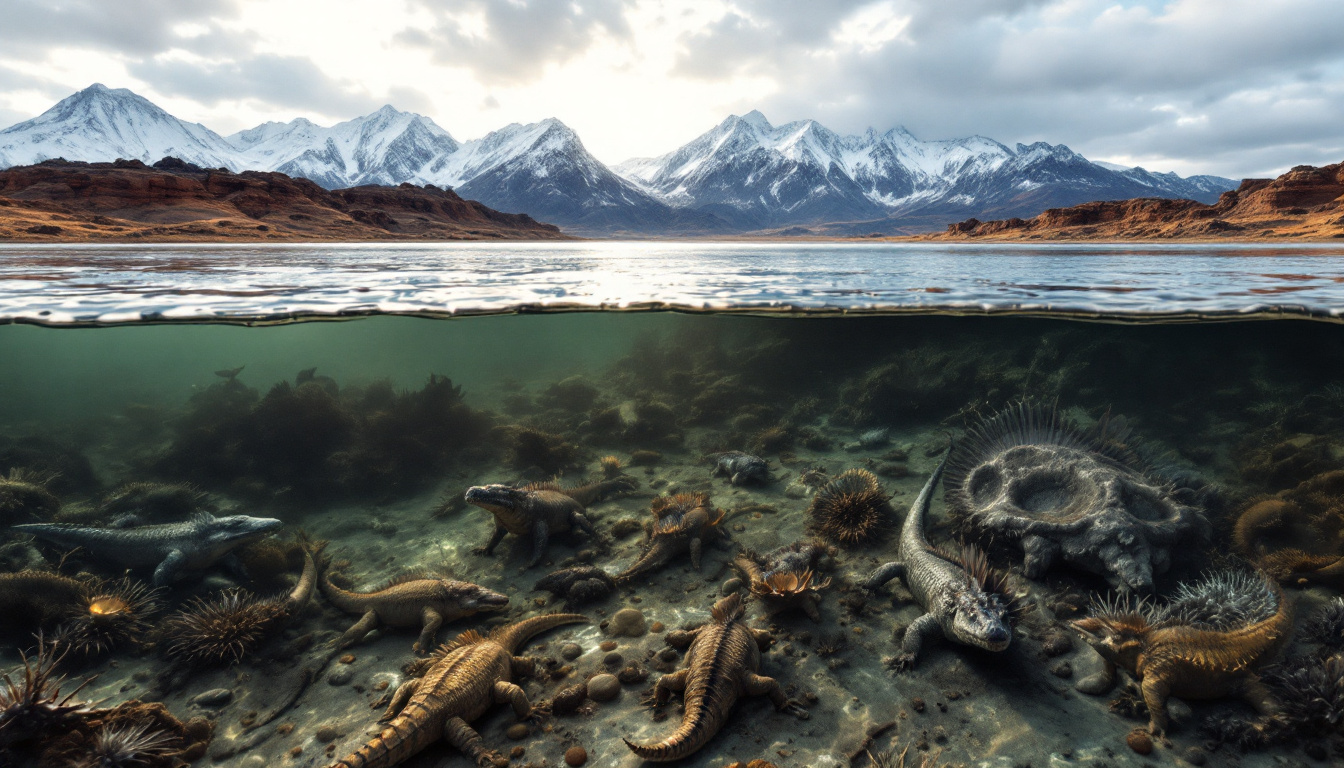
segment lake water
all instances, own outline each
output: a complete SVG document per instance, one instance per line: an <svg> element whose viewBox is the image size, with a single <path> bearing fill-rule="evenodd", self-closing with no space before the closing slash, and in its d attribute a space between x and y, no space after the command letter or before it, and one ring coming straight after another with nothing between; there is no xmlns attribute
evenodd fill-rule
<svg viewBox="0 0 1344 768"><path fill-rule="evenodd" d="M655 684L699 658L680 644L727 594L746 600L741 625L766 642L756 672L777 681L790 706L779 712L768 696L744 696L678 764L689 766L978 766L1326 765L1344 756L1344 328L1344 248L1327 246L585 243L468 245L0 247L0 672L51 637L69 686L96 677L78 696L100 704L69 727L18 719L0 687L0 765L111 764L96 737L115 721L169 734L124 765L172 766L176 753L202 767L329 766L369 744L392 692L410 678L427 606L445 618L438 642L562 610L586 616L520 646L537 672L512 679L541 711L520 728L507 705L462 714L500 765L559 766L579 746L591 766L642 766L628 745L671 738L682 719L681 692L650 708ZM1221 654L1234 630L1256 637L1246 669L1217 668L1236 685L1181 688L1166 702L1171 722L1154 738L1137 670L1112 675L1085 635L1089 618L1110 627L1179 622ZM200 518L201 513L280 519L278 532L172 574L149 602L134 596L157 572L97 537ZM933 488L926 537L963 575L954 601L927 604L908 575L871 590L867 574L898 557L897 535L951 440L950 470ZM407 573L466 581L508 597L508 606L415 603L403 617L369 618L338 591L369 592ZM530 500L528 484L553 480L573 494L562 508L584 515L548 518L544 539L468 488L503 483ZM317 594L291 605L309 540L324 541L333 562ZM978 647L950 606L1012 629L1007 648ZM420 768L473 764L438 737L397 764ZM969 582L961 545L981 546L999 577ZM764 460L757 472L717 465L732 450ZM162 702L185 730L123 702ZM24 523L77 527L80 545ZM817 557L789 563L787 547L811 542ZM550 573L584 586L547 588Z"/></svg>

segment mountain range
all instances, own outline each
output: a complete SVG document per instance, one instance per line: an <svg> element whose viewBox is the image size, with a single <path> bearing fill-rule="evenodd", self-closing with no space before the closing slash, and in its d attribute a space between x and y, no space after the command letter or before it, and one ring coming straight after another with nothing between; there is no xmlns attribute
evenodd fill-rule
<svg viewBox="0 0 1344 768"><path fill-rule="evenodd" d="M555 118L525 125L513 124L463 143L428 118L389 107L327 128L302 118L286 123L271 122L224 137L201 125L180 120L134 92L95 84L66 98L41 115L0 132L0 168L36 163L51 158L97 162L123 158L151 163L168 155L203 167L272 171L309 179L330 190L365 185L434 184L503 211L529 214L583 234L723 233L757 231L857 233L940 227L962 218L1032 216L1046 209L1089 201L1149 197L1182 198L1211 202L1238 183L1217 176L1180 176L1091 162L1063 145L1037 144L1008 146L980 136L948 141L921 141L902 128L844 137L809 119L773 127L759 111L731 117L679 149L656 158L630 160L611 168L596 160L573 130Z"/></svg>

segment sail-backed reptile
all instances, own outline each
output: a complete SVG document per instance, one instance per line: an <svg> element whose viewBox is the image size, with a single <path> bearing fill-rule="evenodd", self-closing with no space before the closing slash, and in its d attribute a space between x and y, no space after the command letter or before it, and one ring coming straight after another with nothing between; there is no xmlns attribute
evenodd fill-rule
<svg viewBox="0 0 1344 768"><path fill-rule="evenodd" d="M1270 662L1292 636L1294 611L1291 603L1273 578L1263 573L1242 574L1231 572L1212 576L1196 586L1182 589L1168 609L1156 610L1147 603L1105 606L1092 616L1071 624L1106 661L1099 690L1111 687L1117 667L1122 667L1137 679L1150 716L1149 731L1154 736L1163 736L1169 721L1167 698L1200 699L1240 696L1265 715L1277 710L1270 693L1255 671Z"/></svg>
<svg viewBox="0 0 1344 768"><path fill-rule="evenodd" d="M419 674L399 686L380 722L388 723L381 733L355 752L333 764L330 768L393 768L442 738L475 761L478 766L507 766L508 760L486 746L471 724L495 704L509 703L520 721L532 716L535 712L522 689L512 679L532 673L533 660L515 655L523 643L539 633L564 625L586 622L587 618L578 614L548 614L529 618L499 629L485 637L474 631L463 632L454 642L441 646L434 655L411 666L411 674Z"/></svg>
<svg viewBox="0 0 1344 768"><path fill-rule="evenodd" d="M413 647L416 653L428 652L434 645L439 630L443 623L476 614L481 611L496 611L505 609L510 602L507 596L472 583L424 576L413 573L397 577L367 594L337 588L325 575L326 561L319 586L325 599L342 612L362 616L338 641L337 648L344 648L360 641L375 628L381 625L396 627L421 627L421 635Z"/></svg>
<svg viewBox="0 0 1344 768"><path fill-rule="evenodd" d="M898 547L898 560L878 567L864 582L865 589L874 590L901 575L910 591L927 612L912 623L906 630L895 666L899 670L911 669L916 663L924 640L938 633L955 642L992 651L1001 651L1007 648L1012 638L1008 607L984 554L974 547L966 546L956 557L929 545L925 533L925 520L933 492L946 466L948 454L946 452L911 507L903 524Z"/></svg>
<svg viewBox="0 0 1344 768"><path fill-rule="evenodd" d="M533 483L520 487L498 484L470 487L465 494L465 501L493 513L495 520L495 528L489 541L476 551L489 556L507 533L533 535L533 552L528 567L533 567L544 557L550 534L578 528L592 536L596 533L591 523L584 514L586 508L614 492L634 490L636 482L632 477L623 476L568 489L552 482Z"/></svg>
<svg viewBox="0 0 1344 768"><path fill-rule="evenodd" d="M772 639L767 631L748 628L741 620L745 610L739 593L735 593L718 601L712 610L712 621L689 633L681 633L683 639L690 638L685 669L663 676L655 686L655 704L665 704L674 690L684 690L684 713L682 723L671 736L655 744L636 744L626 740L627 746L638 756L651 762L666 762L682 759L703 747L722 727L736 701L744 695L768 696L777 709L805 720L810 715L799 703L789 699L775 679L757 674L762 650Z"/></svg>

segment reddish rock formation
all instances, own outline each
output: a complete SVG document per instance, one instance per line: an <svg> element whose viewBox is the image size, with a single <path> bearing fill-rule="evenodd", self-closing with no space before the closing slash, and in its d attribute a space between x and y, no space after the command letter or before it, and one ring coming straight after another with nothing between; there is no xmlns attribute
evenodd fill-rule
<svg viewBox="0 0 1344 768"><path fill-rule="evenodd" d="M267 240L369 240L564 239L558 227L537 222L527 215L503 213L434 186L365 187L328 191L307 180L270 172L233 173L225 169L204 169L170 157L150 167L138 161L88 163L57 160L0 171L0 240L59 241L109 240L194 241Z"/></svg>
<svg viewBox="0 0 1344 768"><path fill-rule="evenodd" d="M1033 218L983 222L973 219L950 225L945 233L930 236L937 239L1047 240L1172 239L1253 239L1288 238L1311 239L1344 238L1344 163L1322 167L1298 166L1276 179L1247 179L1235 190L1224 193L1216 204L1208 205L1189 200L1142 198L1119 201L1093 202L1067 208L1050 209Z"/></svg>

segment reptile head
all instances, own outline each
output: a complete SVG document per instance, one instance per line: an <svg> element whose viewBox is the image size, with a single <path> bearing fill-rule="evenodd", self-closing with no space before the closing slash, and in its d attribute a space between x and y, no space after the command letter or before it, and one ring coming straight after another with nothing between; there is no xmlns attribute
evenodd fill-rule
<svg viewBox="0 0 1344 768"><path fill-rule="evenodd" d="M281 527L284 523L277 519L252 517L244 515L221 517L204 517L199 520L204 523L208 544L214 547L229 547L260 538Z"/></svg>
<svg viewBox="0 0 1344 768"><path fill-rule="evenodd" d="M1071 627L1079 633L1088 644L1107 660L1127 669L1135 669L1142 644L1140 633L1146 625L1128 621L1120 621L1094 616L1072 622Z"/></svg>
<svg viewBox="0 0 1344 768"><path fill-rule="evenodd" d="M465 494L465 501L494 513L501 510L511 510L520 505L527 496L528 491L503 484L489 484L491 485L469 487Z"/></svg>
<svg viewBox="0 0 1344 768"><path fill-rule="evenodd" d="M957 595L953 626L957 639L962 643L990 651L1004 651L1012 640L1012 631L1008 616L1009 610L998 595L978 589L967 589Z"/></svg>
<svg viewBox="0 0 1344 768"><path fill-rule="evenodd" d="M480 586L466 582L444 581L443 584L446 588L452 601L457 603L463 609L474 611L497 611L505 609L509 603L509 597Z"/></svg>

